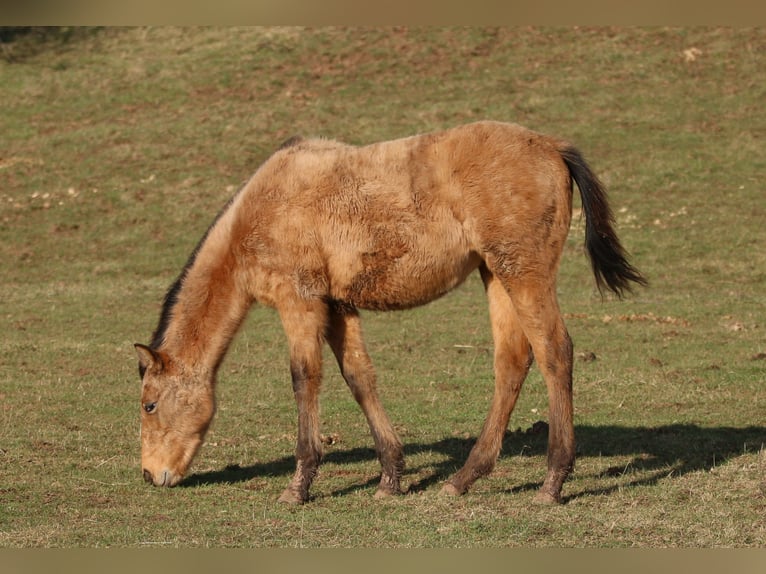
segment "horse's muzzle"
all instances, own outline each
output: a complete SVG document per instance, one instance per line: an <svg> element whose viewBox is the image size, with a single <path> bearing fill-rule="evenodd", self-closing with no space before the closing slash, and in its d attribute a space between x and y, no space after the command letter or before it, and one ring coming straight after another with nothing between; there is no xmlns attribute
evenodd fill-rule
<svg viewBox="0 0 766 574"><path fill-rule="evenodd" d="M161 472L159 476L155 480L155 478L149 470L143 468L143 477L146 482L155 486L161 486L170 487L174 486L177 480L173 480L173 476L171 472L167 470Z"/></svg>

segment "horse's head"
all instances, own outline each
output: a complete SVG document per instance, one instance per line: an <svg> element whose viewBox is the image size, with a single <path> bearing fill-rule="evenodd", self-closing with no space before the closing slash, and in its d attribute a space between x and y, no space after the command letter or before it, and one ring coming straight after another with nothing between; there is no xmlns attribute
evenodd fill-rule
<svg viewBox="0 0 766 574"><path fill-rule="evenodd" d="M191 373L176 363L166 354L143 345L136 345L142 379L141 406L141 460L144 479L156 486L170 487L179 483L188 469L204 438L215 412L215 402L212 381L205 381L199 374Z"/></svg>

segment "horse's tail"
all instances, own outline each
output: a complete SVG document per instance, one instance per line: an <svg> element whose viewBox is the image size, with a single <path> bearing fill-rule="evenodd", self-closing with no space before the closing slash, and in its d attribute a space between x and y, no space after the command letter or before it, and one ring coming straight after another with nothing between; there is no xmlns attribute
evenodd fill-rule
<svg viewBox="0 0 766 574"><path fill-rule="evenodd" d="M591 170L579 151L569 145L559 150L560 154L580 192L586 222L585 237L585 246L589 256L596 282L600 292L607 288L621 298L625 291L631 292L633 283L644 286L648 282L637 269L628 262L626 253L620 242L614 229L614 218L608 203L606 190L595 174Z"/></svg>

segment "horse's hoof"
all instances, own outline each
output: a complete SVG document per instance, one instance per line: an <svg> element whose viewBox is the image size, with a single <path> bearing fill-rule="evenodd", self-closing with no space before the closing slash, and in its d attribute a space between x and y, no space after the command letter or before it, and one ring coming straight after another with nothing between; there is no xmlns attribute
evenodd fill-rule
<svg viewBox="0 0 766 574"><path fill-rule="evenodd" d="M555 496L549 492L539 491L535 496L533 500L534 504L547 505L555 505L560 503L561 501L559 496Z"/></svg>
<svg viewBox="0 0 766 574"><path fill-rule="evenodd" d="M446 483L440 491L440 495L451 496L455 497L463 494L451 483Z"/></svg>
<svg viewBox="0 0 766 574"><path fill-rule="evenodd" d="M294 505L299 505L305 503L304 499L297 495L291 490L288 488L283 491L278 500L278 502L283 503Z"/></svg>

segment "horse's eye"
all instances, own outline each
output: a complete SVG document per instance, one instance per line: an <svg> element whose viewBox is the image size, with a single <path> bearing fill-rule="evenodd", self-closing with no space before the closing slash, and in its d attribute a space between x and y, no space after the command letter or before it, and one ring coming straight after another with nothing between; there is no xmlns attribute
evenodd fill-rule
<svg viewBox="0 0 766 574"><path fill-rule="evenodd" d="M155 412L157 406L157 402L148 402L143 404L143 409L144 409L146 413L150 414L154 412Z"/></svg>

